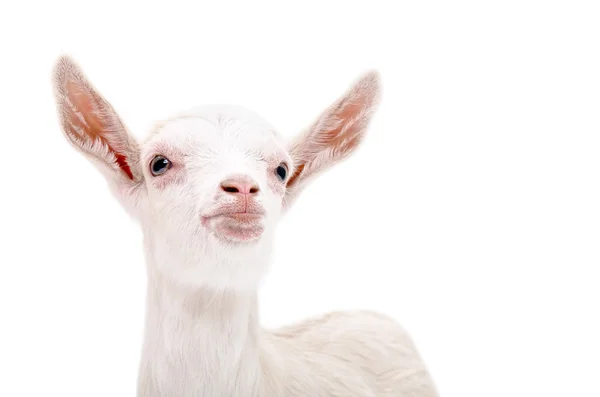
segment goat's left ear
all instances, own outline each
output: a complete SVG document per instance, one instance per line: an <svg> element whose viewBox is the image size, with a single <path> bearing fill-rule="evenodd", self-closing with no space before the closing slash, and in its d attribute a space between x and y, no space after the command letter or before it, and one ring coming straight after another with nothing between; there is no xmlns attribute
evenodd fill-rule
<svg viewBox="0 0 600 397"><path fill-rule="evenodd" d="M122 192L129 190L142 180L142 173L139 167L140 148L137 142L129 133L117 114L108 102L94 89L78 66L68 57L62 55L56 63L54 71L54 89L58 112L63 132L70 143L89 158L102 172L108 180L112 187Z"/></svg>
<svg viewBox="0 0 600 397"><path fill-rule="evenodd" d="M289 150L294 162L294 172L290 177L287 183L286 203L293 201L309 180L318 174L351 155L355 150L364 136L370 121L378 105L380 98L380 78L378 72L371 71L358 80L347 92L326 110L322 114L310 128L293 141Z"/></svg>

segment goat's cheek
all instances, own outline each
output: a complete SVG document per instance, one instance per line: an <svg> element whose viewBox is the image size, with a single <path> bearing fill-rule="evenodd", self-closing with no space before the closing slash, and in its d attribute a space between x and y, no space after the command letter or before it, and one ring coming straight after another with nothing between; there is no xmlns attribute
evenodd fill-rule
<svg viewBox="0 0 600 397"><path fill-rule="evenodd" d="M152 177L151 181L154 187L158 190L163 190L173 185L180 185L185 184L187 178L184 171L180 169L171 169L163 175L155 177Z"/></svg>
<svg viewBox="0 0 600 397"><path fill-rule="evenodd" d="M284 185L274 176L269 178L268 183L269 189L277 196L283 196L285 190Z"/></svg>

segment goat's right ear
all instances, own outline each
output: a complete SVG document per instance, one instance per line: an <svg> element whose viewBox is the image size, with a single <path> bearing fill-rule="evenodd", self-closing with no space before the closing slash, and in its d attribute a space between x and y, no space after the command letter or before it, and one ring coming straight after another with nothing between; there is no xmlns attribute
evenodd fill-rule
<svg viewBox="0 0 600 397"><path fill-rule="evenodd" d="M94 89L78 66L68 56L61 56L56 63L54 71L54 89L58 112L63 132L72 145L93 161L107 178L112 186L120 191L126 191L137 185L143 178L139 163L140 151L137 141L130 135L118 116L109 103Z"/></svg>

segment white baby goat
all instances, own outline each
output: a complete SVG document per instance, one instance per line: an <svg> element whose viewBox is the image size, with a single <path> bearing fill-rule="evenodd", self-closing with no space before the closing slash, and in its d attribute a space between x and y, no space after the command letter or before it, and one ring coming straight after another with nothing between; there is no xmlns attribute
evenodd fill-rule
<svg viewBox="0 0 600 397"><path fill-rule="evenodd" d="M324 112L309 129L288 145L263 119L243 108L228 106L201 107L158 124L143 144L137 142L105 99L96 91L73 61L65 56L58 59L54 76L56 100L62 128L68 140L100 169L117 199L143 228L148 280L145 338L138 380L138 397L342 397L429 397L438 395L434 385L412 341L402 328L389 318L372 312L335 312L275 331L266 331L259 327L257 294L258 284L268 267L276 223L310 179L351 154L360 142L378 102L380 86L377 72L367 73L342 97Z"/></svg>

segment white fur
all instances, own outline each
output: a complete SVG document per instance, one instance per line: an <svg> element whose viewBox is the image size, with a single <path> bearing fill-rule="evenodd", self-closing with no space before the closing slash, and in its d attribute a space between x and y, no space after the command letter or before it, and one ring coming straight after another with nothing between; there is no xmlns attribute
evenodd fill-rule
<svg viewBox="0 0 600 397"><path fill-rule="evenodd" d="M138 396L143 397L286 397L353 396L376 397L409 396L432 397L437 395L434 385L411 339L392 319L372 312L342 312L332 313L275 331L261 330L258 317L257 288L270 263L272 241L278 219L312 177L350 155L361 139L379 100L379 81L376 72L369 73L318 118L314 125L292 142L287 143L260 117L243 108L228 106L209 106L193 109L160 123L142 144L136 142L110 106L94 89L71 59L63 57L58 61L55 73L55 90L61 124L68 139L101 169L116 197L143 228L148 280L145 338L138 383ZM241 196L223 192L220 183L232 177L244 177L261 189L253 197L243 196L246 209L251 204L265 212L260 221L262 234L247 241L224 238L215 220L206 218L214 209L241 204ZM174 165L163 176L151 176L149 165L156 153L169 158ZM289 176L283 181L277 179L274 169L282 162L289 167Z"/></svg>

